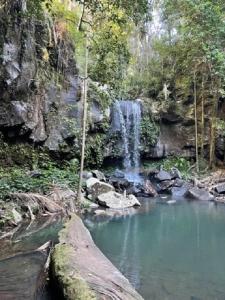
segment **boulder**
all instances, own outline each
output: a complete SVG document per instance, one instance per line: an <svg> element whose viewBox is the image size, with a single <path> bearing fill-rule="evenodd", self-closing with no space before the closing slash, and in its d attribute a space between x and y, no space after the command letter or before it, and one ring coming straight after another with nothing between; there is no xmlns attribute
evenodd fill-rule
<svg viewBox="0 0 225 300"><path fill-rule="evenodd" d="M109 179L109 183L113 185L115 188L117 192L122 192L126 190L128 190L128 189L133 187L133 183L129 182L127 179L123 178L118 178L112 177Z"/></svg>
<svg viewBox="0 0 225 300"><path fill-rule="evenodd" d="M191 199L205 201L212 201L214 200L214 196L204 189L199 189L198 187L194 187L190 189L185 193L185 197Z"/></svg>
<svg viewBox="0 0 225 300"><path fill-rule="evenodd" d="M84 180L87 180L93 177L93 176L92 172L84 171L82 177Z"/></svg>
<svg viewBox="0 0 225 300"><path fill-rule="evenodd" d="M110 184L98 181L99 182L97 182L91 186L88 190L89 194L91 194L91 200L93 201L97 199L99 195L107 193L111 191L114 191L114 187L111 185Z"/></svg>
<svg viewBox="0 0 225 300"><path fill-rule="evenodd" d="M187 192L187 191L193 187L193 185L191 183L187 182L183 182L181 186L181 181L180 183L176 183L176 180L172 188L171 189L171 193L173 197L181 199L181 197L185 197L184 196Z"/></svg>
<svg viewBox="0 0 225 300"><path fill-rule="evenodd" d="M184 180L178 178L174 180L173 186L176 187L182 187L185 182L184 181Z"/></svg>
<svg viewBox="0 0 225 300"><path fill-rule="evenodd" d="M126 191L127 194L132 194L136 196L142 194L143 188L144 187L140 184L133 184L133 185L129 187Z"/></svg>
<svg viewBox="0 0 225 300"><path fill-rule="evenodd" d="M145 194L152 197L156 197L158 194L150 180L146 180L144 186L144 194Z"/></svg>
<svg viewBox="0 0 225 300"><path fill-rule="evenodd" d="M109 192L104 194L99 195L98 198L98 203L103 206L109 208L117 209L121 209L136 206L140 206L140 203L134 195L130 195L126 196L120 194L112 191Z"/></svg>
<svg viewBox="0 0 225 300"><path fill-rule="evenodd" d="M70 200L72 199L74 201L76 200L77 194L77 193L66 187L55 186L48 196L56 203L60 203L59 204L64 202L65 203Z"/></svg>
<svg viewBox="0 0 225 300"><path fill-rule="evenodd" d="M87 189L89 189L96 183L100 181L96 178L92 177L93 178L88 178L90 179L86 180L86 185Z"/></svg>
<svg viewBox="0 0 225 300"><path fill-rule="evenodd" d="M169 192L171 189L174 183L174 181L172 180L164 180L166 181L162 181L158 186L159 188L159 192Z"/></svg>
<svg viewBox="0 0 225 300"><path fill-rule="evenodd" d="M159 170L155 168L153 169L148 170L148 175L149 177L157 175L159 172Z"/></svg>
<svg viewBox="0 0 225 300"><path fill-rule="evenodd" d="M102 172L98 170L93 170L95 171L92 171L93 176L99 180L100 181L104 181L105 182L106 180L105 176Z"/></svg>
<svg viewBox="0 0 225 300"><path fill-rule="evenodd" d="M171 178L174 179L182 179L181 173L180 172L177 168L173 167L170 172Z"/></svg>
<svg viewBox="0 0 225 300"><path fill-rule="evenodd" d="M171 180L172 178L169 172L167 172L163 170L162 170L157 174L155 175L155 179L159 180L157 181L162 181Z"/></svg>
<svg viewBox="0 0 225 300"><path fill-rule="evenodd" d="M221 183L223 184L220 184L215 187L215 191L220 194L225 194L225 183Z"/></svg>

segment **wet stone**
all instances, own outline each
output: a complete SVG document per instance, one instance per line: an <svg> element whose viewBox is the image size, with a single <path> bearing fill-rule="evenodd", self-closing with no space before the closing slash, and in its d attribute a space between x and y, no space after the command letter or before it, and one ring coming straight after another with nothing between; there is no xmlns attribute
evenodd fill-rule
<svg viewBox="0 0 225 300"><path fill-rule="evenodd" d="M220 184L215 187L215 191L220 194L225 194L225 183L221 184Z"/></svg>
<svg viewBox="0 0 225 300"><path fill-rule="evenodd" d="M172 178L169 172L167 172L162 170L157 174L155 175L155 179L159 180L157 181L162 181L171 180Z"/></svg>

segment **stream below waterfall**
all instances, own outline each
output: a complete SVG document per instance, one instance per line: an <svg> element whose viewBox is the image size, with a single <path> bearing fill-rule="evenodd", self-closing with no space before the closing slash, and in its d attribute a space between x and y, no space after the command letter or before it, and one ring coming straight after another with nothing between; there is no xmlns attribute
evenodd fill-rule
<svg viewBox="0 0 225 300"><path fill-rule="evenodd" d="M90 217L86 222L97 245L110 260L114 263L146 300L211 300L225 300L225 258L224 254L225 248L225 206L217 206L212 203L193 202L179 201L174 205L163 204L153 200L145 199L142 203L142 207L133 214L118 218L107 219L98 217Z"/></svg>

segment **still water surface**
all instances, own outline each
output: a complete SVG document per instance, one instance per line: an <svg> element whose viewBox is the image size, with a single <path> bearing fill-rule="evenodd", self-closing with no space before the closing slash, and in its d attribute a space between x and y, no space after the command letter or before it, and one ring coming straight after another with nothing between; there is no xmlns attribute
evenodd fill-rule
<svg viewBox="0 0 225 300"><path fill-rule="evenodd" d="M17 233L14 237L13 240L8 242L0 241L0 300L54 300L58 299L50 295L52 294L47 287L45 289L46 277L43 273L43 268L47 258L47 254L39 251L35 251L36 249L48 241L56 242L59 230L62 228L62 219L53 216L52 217L44 218L37 220L30 224L25 224Z"/></svg>
<svg viewBox="0 0 225 300"><path fill-rule="evenodd" d="M122 272L131 282L146 300L191 300L225 300L225 206L216 206L212 203L204 203L196 202L188 203L184 201L180 201L174 205L160 204L150 204L149 200L145 200L141 210L135 214L115 219L107 220L97 220L89 219L87 223L95 242L103 252Z"/></svg>

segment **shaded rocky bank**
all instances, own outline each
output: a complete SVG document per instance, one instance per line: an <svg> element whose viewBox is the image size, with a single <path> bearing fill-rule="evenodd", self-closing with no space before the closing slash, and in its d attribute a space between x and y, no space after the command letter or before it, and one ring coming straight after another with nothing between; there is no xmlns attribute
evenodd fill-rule
<svg viewBox="0 0 225 300"><path fill-rule="evenodd" d="M67 186L55 186L46 194L16 192L7 194L7 200L1 202L3 203L0 211L1 231L3 237L9 237L14 235L24 221L32 221L44 215L67 215L74 211L81 212L92 211L97 215L106 213L120 215L128 208L136 208L142 204L138 201L139 197L153 198L162 195L169 195L174 200L178 200L182 199L220 202L225 203L225 174L222 170L214 172L205 177L199 178L192 175L191 179L185 179L177 168L173 167L169 170L165 170L161 168L148 169L135 175L134 182L131 178L127 178L126 172L117 170L107 176L102 172L98 170L94 170L89 172L84 172L82 197L80 204L76 200L76 192Z"/></svg>

